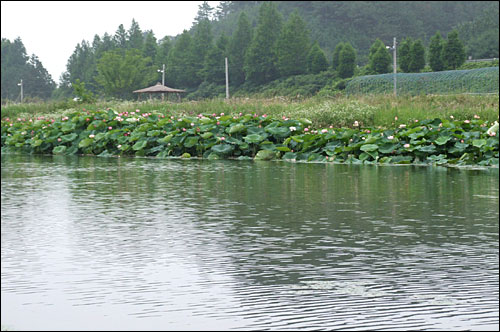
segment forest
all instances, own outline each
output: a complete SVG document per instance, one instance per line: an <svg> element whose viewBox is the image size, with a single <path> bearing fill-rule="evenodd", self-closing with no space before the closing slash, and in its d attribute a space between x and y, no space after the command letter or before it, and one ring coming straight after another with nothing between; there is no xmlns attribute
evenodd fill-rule
<svg viewBox="0 0 500 332"><path fill-rule="evenodd" d="M206 1L200 6L191 28L176 36L155 36L154 31L142 31L138 22L133 20L127 29L122 23L113 34L95 35L92 41L83 40L77 44L57 85L35 55L27 56L21 37L12 41L2 38L2 102L19 100L19 80L24 79L26 100L78 98L88 101L98 99L133 99L133 90L153 85L162 79L157 70L166 64L165 84L170 87L186 89L188 100L223 96L225 92L225 67L224 58L228 58L231 95L239 96L258 93L273 95L313 95L323 90L343 89L346 80L358 75L381 74L392 71L392 52L385 47L397 36L398 44L398 72L438 71L462 68L466 59L498 58L498 37L499 33L498 2L486 1L464 2L342 1L279 1L273 2L251 1L223 1L214 9Z"/></svg>

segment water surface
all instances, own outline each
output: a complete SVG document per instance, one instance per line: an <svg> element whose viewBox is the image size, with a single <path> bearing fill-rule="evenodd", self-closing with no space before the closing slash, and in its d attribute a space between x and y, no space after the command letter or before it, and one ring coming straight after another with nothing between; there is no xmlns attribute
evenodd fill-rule
<svg viewBox="0 0 500 332"><path fill-rule="evenodd" d="M263 162L1 155L1 325L16 330L409 330L499 330L498 294L499 169L452 169L437 167L306 164Z"/></svg>

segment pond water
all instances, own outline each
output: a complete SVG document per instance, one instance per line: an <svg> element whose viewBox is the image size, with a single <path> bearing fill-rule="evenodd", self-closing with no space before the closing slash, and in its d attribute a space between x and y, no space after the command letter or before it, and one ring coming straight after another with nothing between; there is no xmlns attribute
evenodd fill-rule
<svg viewBox="0 0 500 332"><path fill-rule="evenodd" d="M499 169L453 169L436 167L305 164L266 162L2 155L1 162L1 327L16 330L400 330L499 330Z"/></svg>

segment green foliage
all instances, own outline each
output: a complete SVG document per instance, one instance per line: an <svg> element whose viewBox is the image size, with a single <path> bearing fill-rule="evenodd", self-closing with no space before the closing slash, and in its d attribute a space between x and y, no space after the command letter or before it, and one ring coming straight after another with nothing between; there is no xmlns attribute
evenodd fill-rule
<svg viewBox="0 0 500 332"><path fill-rule="evenodd" d="M217 46L211 46L206 56L205 61L204 67L202 72L202 76L205 82L219 84L225 84L225 58L226 54L227 38L222 34L218 41Z"/></svg>
<svg viewBox="0 0 500 332"><path fill-rule="evenodd" d="M118 51L110 51L105 53L99 61L97 66L98 72L97 80L107 94L118 98L127 99L132 97L132 91L142 88L156 77L154 70L150 67L151 59L142 57L139 50L135 49L130 49L123 55Z"/></svg>
<svg viewBox="0 0 500 332"><path fill-rule="evenodd" d="M410 72L411 54L411 49L413 42L413 41L410 37L406 37L400 44L398 49L397 50L397 57L399 64L400 69L401 71L406 73Z"/></svg>
<svg viewBox="0 0 500 332"><path fill-rule="evenodd" d="M411 58L410 62L409 67L410 72L418 73L419 72L425 67L425 49L420 38L412 43L410 51L410 58Z"/></svg>
<svg viewBox="0 0 500 332"><path fill-rule="evenodd" d="M429 64L433 72L434 71L440 71L444 70L443 53L444 42L439 31L431 38L429 49L428 53L429 59Z"/></svg>
<svg viewBox="0 0 500 332"><path fill-rule="evenodd" d="M119 112L107 110L74 112L54 121L42 118L34 122L1 120L1 141L2 153L17 152L36 154L91 154L99 156L109 156L118 155L189 158L193 156L210 159L232 158L261 160L332 161L343 163L381 163L435 165L462 165L475 164L483 166L499 165L498 123L492 124L480 119L457 121L436 118L405 124L393 129L363 127L363 123L356 119L350 127L313 129L308 119L274 118L266 115L246 114L235 116L220 114L201 114L176 119L160 114ZM346 105L345 117L362 105ZM363 107L360 116L366 113L367 107ZM330 108L328 101L323 107Z"/></svg>
<svg viewBox="0 0 500 332"><path fill-rule="evenodd" d="M295 75L307 73L307 57L310 46L309 31L307 30L305 22L301 19L296 10L290 17L284 27L276 45L277 50L278 68L281 77L285 77Z"/></svg>
<svg viewBox="0 0 500 332"><path fill-rule="evenodd" d="M74 95L78 98L78 102L81 103L91 103L95 102L95 98L93 95L93 93L85 88L85 83L80 81L78 78L72 85Z"/></svg>
<svg viewBox="0 0 500 332"><path fill-rule="evenodd" d="M311 48L308 54L307 59L307 68L309 73L314 74L319 73L328 69L328 63L325 54L316 41Z"/></svg>
<svg viewBox="0 0 500 332"><path fill-rule="evenodd" d="M479 21L478 17L484 12L491 12L491 20L484 24L476 30L470 30L471 41L475 36L480 37L485 30L498 35L498 24L492 24L495 13L498 18L498 2L492 1L462 2L447 2L443 1L425 2L367 2L345 1L314 1L310 2L294 1L275 2L278 10L287 18L295 9L306 23L310 30L312 39L317 40L329 59L336 45L342 42L349 41L358 52L358 65L366 65L368 58L368 50L375 39L379 38L386 43L391 43L394 36L405 36L417 39L422 38L425 45L429 44L429 38L438 30L446 34L459 24L471 21ZM247 14L250 21L257 21L259 7L262 2L236 1L227 3L218 20L214 21L214 31L231 35L235 29L238 17L243 11ZM495 43L493 39L490 45L482 43L478 50L498 48L498 36ZM495 56L488 57L498 57L498 50ZM464 36L460 30L460 36Z"/></svg>
<svg viewBox="0 0 500 332"><path fill-rule="evenodd" d="M443 61L446 69L456 69L460 67L464 63L466 58L465 51L463 44L458 37L458 31L454 30L448 34L447 40L443 48Z"/></svg>
<svg viewBox="0 0 500 332"><path fill-rule="evenodd" d="M340 42L342 43L338 43L335 48L332 55L332 59L331 68L336 71L339 65L339 57L344 45L344 43Z"/></svg>
<svg viewBox="0 0 500 332"><path fill-rule="evenodd" d="M466 54L474 59L494 58L498 58L499 54L499 11L498 2L489 8L484 8L483 12L476 16L470 21L460 23L456 28L464 43Z"/></svg>
<svg viewBox="0 0 500 332"><path fill-rule="evenodd" d="M434 72L407 74L397 73L397 89L398 95L438 94L465 93L498 93L499 85L499 71L498 67L483 68L468 70L461 70ZM347 94L374 93L392 93L393 89L393 74L385 74L381 75L359 76L350 81L346 89Z"/></svg>
<svg viewBox="0 0 500 332"><path fill-rule="evenodd" d="M55 88L55 83L36 55L27 56L25 47L21 39L17 37L12 43L9 39L2 38L1 43L1 96L2 100L20 100L20 88L18 84L23 79L23 95L24 101L31 99L46 99L50 98Z"/></svg>
<svg viewBox="0 0 500 332"><path fill-rule="evenodd" d="M382 74L387 73L391 71L391 57L388 51L383 43L380 39L377 39L370 48L368 68L372 74Z"/></svg>
<svg viewBox="0 0 500 332"><path fill-rule="evenodd" d="M184 88L187 87L191 87L195 85L192 79L195 75L195 69L191 65L191 50L192 38L187 30L184 30L182 34L178 38L172 50L168 56L167 66L166 81L176 87Z"/></svg>
<svg viewBox="0 0 500 332"><path fill-rule="evenodd" d="M344 45L339 55L339 64L337 70L338 74L340 78L349 78L353 76L355 71L356 65L356 52L349 42L344 44Z"/></svg>
<svg viewBox="0 0 500 332"><path fill-rule="evenodd" d="M210 23L207 18L199 21L194 28L194 34L191 45L191 49L188 53L188 66L190 67L189 71L191 71L195 74L189 79L189 86L196 87L203 81L204 71L203 73L204 65L208 52L212 49L213 43L213 36ZM185 66L179 70L186 70Z"/></svg>
<svg viewBox="0 0 500 332"><path fill-rule="evenodd" d="M245 55L252 39L252 28L245 12L242 12L239 17L237 29L233 34L229 46L229 63L231 67L231 82L236 86L243 84L245 80L245 73L243 69L245 62Z"/></svg>
<svg viewBox="0 0 500 332"><path fill-rule="evenodd" d="M278 78L279 74L277 64L276 44L280 35L282 27L282 16L276 9L275 3L269 2L264 2L259 9L259 18L257 27L252 41L247 51L244 68L246 80L250 81L256 84L261 84L266 83Z"/></svg>

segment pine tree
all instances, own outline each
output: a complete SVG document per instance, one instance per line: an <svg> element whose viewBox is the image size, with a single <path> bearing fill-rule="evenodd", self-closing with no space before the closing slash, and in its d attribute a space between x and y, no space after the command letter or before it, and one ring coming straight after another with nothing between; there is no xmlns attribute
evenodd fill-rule
<svg viewBox="0 0 500 332"><path fill-rule="evenodd" d="M307 60L308 66L308 72L312 74L316 74L326 70L328 69L328 62L324 53L317 42L315 42L311 48L309 52Z"/></svg>
<svg viewBox="0 0 500 332"><path fill-rule="evenodd" d="M194 28L194 34L192 42L191 52L188 58L191 66L194 72L194 75L191 80L192 82L192 86L196 86L200 84L203 80L203 68L204 64L208 51L212 48L213 44L213 35L211 29L211 25L208 19L202 19Z"/></svg>
<svg viewBox="0 0 500 332"><path fill-rule="evenodd" d="M356 52L352 46L348 41L343 46L341 51L339 55L339 64L337 70L338 73L341 78L348 78L353 76L356 66Z"/></svg>
<svg viewBox="0 0 500 332"><path fill-rule="evenodd" d="M252 28L245 12L242 12L239 17L237 28L230 41L229 46L229 57L228 61L231 68L230 73L231 79L231 83L238 86L244 83L245 79L244 65L245 63L245 56L248 48L252 40Z"/></svg>
<svg viewBox="0 0 500 332"><path fill-rule="evenodd" d="M178 38L168 56L166 72L166 85L176 88L183 88L196 86L193 79L195 73L190 60L192 48L192 38L188 31L184 30L182 34Z"/></svg>
<svg viewBox="0 0 500 332"><path fill-rule="evenodd" d="M411 55L410 66L409 65L410 72L418 73L419 72L425 67L425 49L421 40L419 39L412 44L410 52Z"/></svg>
<svg viewBox="0 0 500 332"><path fill-rule="evenodd" d="M413 43L412 39L410 37L406 37L400 44L398 49L397 50L397 58L399 61L399 67L401 71L405 73L409 73L410 71L411 54L411 50Z"/></svg>
<svg viewBox="0 0 500 332"><path fill-rule="evenodd" d="M156 63L156 57L158 49L157 42L153 32L149 30L146 34L146 36L143 47L142 52L144 56L144 57L148 57L151 59L152 63Z"/></svg>
<svg viewBox="0 0 500 332"><path fill-rule="evenodd" d="M439 31L431 38L429 48L429 65L433 71L440 71L444 70L443 53L443 48L444 44L443 40Z"/></svg>
<svg viewBox="0 0 500 332"><path fill-rule="evenodd" d="M132 49L136 49L142 51L144 42L143 35L138 23L133 18L131 25L131 26L127 33L128 35L128 48Z"/></svg>
<svg viewBox="0 0 500 332"><path fill-rule="evenodd" d="M218 38L216 45L211 47L211 48L207 54L203 70L203 77L205 82L218 84L220 85L225 83L225 58L227 54L227 47L228 41L227 37L223 34Z"/></svg>
<svg viewBox="0 0 500 332"><path fill-rule="evenodd" d="M157 47L157 52L155 60L155 63L158 68L161 68L163 64L167 65L168 55L169 53L172 48L172 43L169 38L170 37L166 37L162 39L161 38L160 42Z"/></svg>
<svg viewBox="0 0 500 332"><path fill-rule="evenodd" d="M465 61L466 57L465 50L463 43L458 39L458 31L454 30L448 34L448 37L443 49L443 60L446 69L456 69L462 65Z"/></svg>
<svg viewBox="0 0 500 332"><path fill-rule="evenodd" d="M377 39L374 43L370 49L369 56L369 62L368 66L370 71L374 74L382 74L387 73L391 71L391 57L385 46L381 40Z"/></svg>
<svg viewBox="0 0 500 332"><path fill-rule="evenodd" d="M277 58L276 49L276 43L282 30L282 19L281 14L277 11L275 3L270 2L264 2L259 9L259 19L255 34L247 52L245 59L245 64L244 68L246 80L250 81L256 84L261 84L266 83L278 78Z"/></svg>
<svg viewBox="0 0 500 332"><path fill-rule="evenodd" d="M123 25L124 24L120 24L113 38L115 45L119 48L124 49L127 47L128 41L127 33Z"/></svg>
<svg viewBox="0 0 500 332"><path fill-rule="evenodd" d="M338 69L339 61L339 56L341 51L344 46L344 43L341 42L337 44L333 52L332 57L332 68L333 70L337 70Z"/></svg>
<svg viewBox="0 0 500 332"><path fill-rule="evenodd" d="M283 29L281 35L277 42L277 47L278 69L281 77L285 77L295 75L307 73L307 57L310 46L309 33L305 23L298 14L298 12L294 10Z"/></svg>

